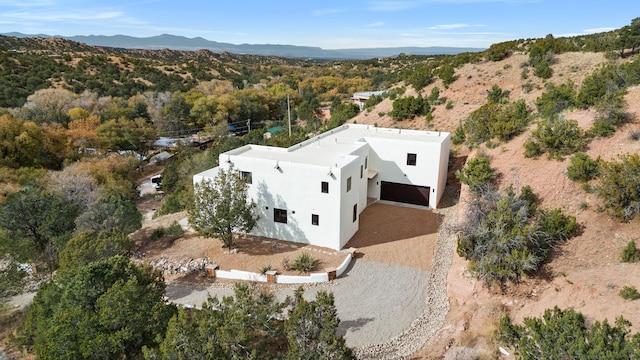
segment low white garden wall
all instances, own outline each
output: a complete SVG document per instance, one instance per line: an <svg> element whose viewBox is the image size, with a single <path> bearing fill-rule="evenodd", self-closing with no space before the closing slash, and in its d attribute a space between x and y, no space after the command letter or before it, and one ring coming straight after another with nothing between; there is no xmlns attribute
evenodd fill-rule
<svg viewBox="0 0 640 360"><path fill-rule="evenodd" d="M355 254L355 249L350 249L344 260L337 269L330 269L326 272L320 273L312 273L306 276L286 275L275 275L273 282L283 284L297 284L314 283L329 282L331 277L329 273L335 271L335 277L340 277L345 272L349 265ZM239 280L259 282L268 282L268 276L259 273L237 270L223 270L215 269L215 277L223 279Z"/></svg>

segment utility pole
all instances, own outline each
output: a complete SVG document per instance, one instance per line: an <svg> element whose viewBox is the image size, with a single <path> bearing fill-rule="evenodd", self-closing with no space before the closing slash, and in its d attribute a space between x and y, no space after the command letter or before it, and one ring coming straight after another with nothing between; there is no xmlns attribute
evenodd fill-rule
<svg viewBox="0 0 640 360"><path fill-rule="evenodd" d="M289 137L291 137L291 118L290 109L289 94L287 94L287 105L288 119Z"/></svg>

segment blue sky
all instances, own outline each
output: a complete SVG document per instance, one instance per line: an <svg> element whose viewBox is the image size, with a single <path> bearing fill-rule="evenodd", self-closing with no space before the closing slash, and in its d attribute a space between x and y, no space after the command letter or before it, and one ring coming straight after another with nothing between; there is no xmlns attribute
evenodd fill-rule
<svg viewBox="0 0 640 360"><path fill-rule="evenodd" d="M515 39L544 37L547 33L559 37L612 30L629 24L633 18L640 17L640 0L441 0L351 0L330 1L307 0L117 0L0 0L0 33L15 32L69 36L76 35L127 35L145 37L163 34L171 34L237 44L279 44L313 46L329 49L409 46L487 47L494 43Z"/></svg>

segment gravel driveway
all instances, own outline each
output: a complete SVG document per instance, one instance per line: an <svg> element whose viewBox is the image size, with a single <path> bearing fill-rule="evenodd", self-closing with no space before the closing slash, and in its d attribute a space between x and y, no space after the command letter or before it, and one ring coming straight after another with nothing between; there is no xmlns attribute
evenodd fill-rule
<svg viewBox="0 0 640 360"><path fill-rule="evenodd" d="M412 268L356 259L342 278L336 279L332 283L306 286L305 298L312 300L319 289L333 292L338 315L341 321L339 328L339 335L344 335L347 346L355 348L380 343L388 340L409 329L412 322L425 311L426 305L424 293L429 277L429 272ZM232 287L227 283L213 284L205 290L196 290L178 285L167 285L167 295L171 301L182 304L199 305L206 301L208 294L219 297L233 295ZM276 297L280 300L292 295L296 287L280 285L275 290Z"/></svg>

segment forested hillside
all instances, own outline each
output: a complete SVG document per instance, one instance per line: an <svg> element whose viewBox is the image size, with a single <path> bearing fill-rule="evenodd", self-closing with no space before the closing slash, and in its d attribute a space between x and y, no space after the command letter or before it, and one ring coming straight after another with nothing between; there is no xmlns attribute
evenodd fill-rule
<svg viewBox="0 0 640 360"><path fill-rule="evenodd" d="M302 354L312 334L316 353L350 359L351 353L336 334L337 320L332 298L328 294L308 303L299 296L283 304L244 288L221 304L212 300L201 314L176 309L162 304L163 281L157 273L129 262L131 247L127 235L141 228L142 218L135 205L140 198L137 186L150 156L162 150L152 145L160 136L184 139L169 150L175 156L163 169L163 201L157 216L189 209L193 202L191 175L216 165L219 153L250 143L285 147L347 122L452 132L452 165L471 157L448 182L462 208L458 228L458 246L449 293L453 305L449 322L462 330L441 333L419 356L440 356L454 344L494 356L500 341L526 359L532 329L511 324L542 313L553 300L566 299L561 305L584 310L591 321L624 314L638 330L637 304L619 299L637 295L637 248L630 244L638 230L640 169L638 116L640 17L617 31L567 38L522 39L493 45L484 52L427 57L410 55L358 61L320 61L199 51L133 50L95 47L60 39L0 37L0 303L42 282L29 315L3 310L0 327L13 332L18 325L17 337L9 344L6 331L1 342L47 359L65 353L80 359L100 350L105 357L168 357L187 328L190 336L203 340L212 330L197 322L208 315L229 326L220 328L220 340L211 351L220 356L245 356L268 349L273 357ZM637 354L640 338L631 336L624 321L593 336L623 333L620 348L627 354ZM245 312L236 317L207 312L220 306L237 311L244 292L262 322L257 326ZM355 92L385 90L382 95L370 97L362 108L349 99ZM305 333L294 320L280 321L286 306L292 319L314 323L314 334ZM124 318L139 312L146 315L135 320L154 319L153 326L125 324ZM607 301L615 306L594 309L575 300L581 296L585 304ZM90 329L105 345L99 346L77 328ZM494 311L477 316L473 309L490 305ZM82 339L65 349L61 340L70 337ZM546 316L566 319L573 314L557 311ZM119 313L122 298L132 305ZM618 274L615 282L600 274ZM77 299L88 312L72 306ZM89 277L100 279L97 284L86 283ZM316 307L327 316L317 319ZM619 258L624 244L627 257ZM286 130L291 115L291 136ZM549 343L542 350L552 352ZM467 285L463 291L455 283Z"/></svg>

